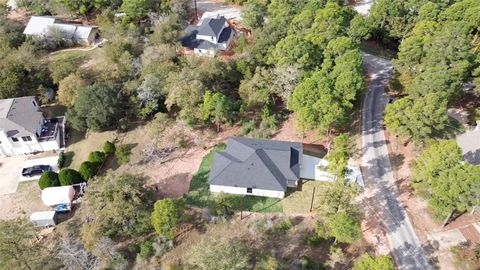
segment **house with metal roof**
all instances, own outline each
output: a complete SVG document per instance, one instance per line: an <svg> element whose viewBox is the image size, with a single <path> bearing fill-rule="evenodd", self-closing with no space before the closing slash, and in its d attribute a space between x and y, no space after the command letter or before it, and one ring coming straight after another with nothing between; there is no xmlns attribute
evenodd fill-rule
<svg viewBox="0 0 480 270"><path fill-rule="evenodd" d="M64 147L64 117L46 119L41 111L37 100L32 96L23 97L0 100L0 157L19 155L47 151L58 150Z"/></svg>
<svg viewBox="0 0 480 270"><path fill-rule="evenodd" d="M327 161L308 152L304 153L304 144L297 142L253 139L240 137L231 137L227 143L226 151L215 153L209 177L210 192L261 196L279 198L284 198L288 188L297 188L300 179L332 182L337 179L326 171ZM349 172L346 177L348 181L363 185L363 179L359 169L349 165Z"/></svg>
<svg viewBox="0 0 480 270"><path fill-rule="evenodd" d="M89 45L93 44L97 36L98 32L98 27L65 22L58 18L50 16L32 16L29 21L23 33L28 36L34 36L43 38L47 38L51 35L53 31L61 33L64 39L68 39L80 44Z"/></svg>
<svg viewBox="0 0 480 270"><path fill-rule="evenodd" d="M193 50L195 54L213 57L218 50L223 51L228 49L235 34L234 29L230 28L224 16L218 16L215 18L205 18L199 25L187 27L186 32L188 34L181 39L182 46L188 49Z"/></svg>

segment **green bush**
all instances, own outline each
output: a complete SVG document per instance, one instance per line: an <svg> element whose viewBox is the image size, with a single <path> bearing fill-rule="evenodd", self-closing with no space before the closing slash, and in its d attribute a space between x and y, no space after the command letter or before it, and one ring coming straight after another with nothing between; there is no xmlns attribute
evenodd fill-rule
<svg viewBox="0 0 480 270"><path fill-rule="evenodd" d="M57 162L58 168L62 169L65 165L66 159L66 157L63 151L62 150L59 154L58 160Z"/></svg>
<svg viewBox="0 0 480 270"><path fill-rule="evenodd" d="M85 180L79 172L73 169L62 169L59 173L58 175L60 183L63 186L77 184L83 182L85 182Z"/></svg>
<svg viewBox="0 0 480 270"><path fill-rule="evenodd" d="M85 161L80 165L79 172L84 179L87 180L88 180L94 177L97 173L99 168L98 164L93 162L87 161Z"/></svg>
<svg viewBox="0 0 480 270"><path fill-rule="evenodd" d="M115 153L116 149L115 145L111 142L110 141L106 141L103 146L103 150L106 155L111 155Z"/></svg>
<svg viewBox="0 0 480 270"><path fill-rule="evenodd" d="M129 146L127 145L120 145L116 150L115 154L119 164L124 165L122 164L127 164L130 160L131 150Z"/></svg>
<svg viewBox="0 0 480 270"><path fill-rule="evenodd" d="M91 152L88 157L88 161L89 161L93 163L98 163L100 166L104 162L106 157L104 152L100 151L93 151L95 152Z"/></svg>
<svg viewBox="0 0 480 270"><path fill-rule="evenodd" d="M153 242L148 240L143 242L142 242L140 246L140 256L143 258L147 258L153 255L154 253L154 251Z"/></svg>
<svg viewBox="0 0 480 270"><path fill-rule="evenodd" d="M42 174L38 182L40 189L42 190L48 187L60 186L59 177L57 173L52 171L47 171Z"/></svg>

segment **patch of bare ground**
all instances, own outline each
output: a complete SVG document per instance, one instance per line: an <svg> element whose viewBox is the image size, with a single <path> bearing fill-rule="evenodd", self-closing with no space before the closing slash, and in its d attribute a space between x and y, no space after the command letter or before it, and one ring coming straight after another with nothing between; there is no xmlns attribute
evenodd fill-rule
<svg viewBox="0 0 480 270"><path fill-rule="evenodd" d="M215 145L226 142L229 137L238 135L238 126L228 127L223 127L221 131L217 133L213 130L207 129L194 129L189 127L182 123L176 123L169 128L159 144L159 148L170 149L174 150L164 158L156 160L146 160L146 153L153 143L147 134L147 126L141 125L126 133L122 133L118 134L118 139L120 144L132 145L131 161L117 169L122 172L137 173L145 175L149 178L147 185L156 191L159 198L179 198L188 192L190 182L192 177L197 171L203 158Z"/></svg>
<svg viewBox="0 0 480 270"><path fill-rule="evenodd" d="M297 269L298 263L301 258L305 256L313 259L316 261L324 263L328 260L329 254L329 246L333 243L330 241L323 241L316 246L308 245L305 240L314 234L314 224L316 220L313 216L288 216L292 219L294 226L285 232L280 234L270 235L259 230L259 225L267 223L275 224L281 222L288 217L282 214L266 214L252 213L248 215L248 218L241 219L239 214L224 222L214 223L207 223L202 226L195 227L177 239L177 244L174 249L165 255L162 259L163 266L173 262L178 262L187 257L192 248L201 241L208 238L237 239L245 243L250 248L257 251L254 256L257 258L263 255L271 255L282 259L282 264L285 269ZM363 240L355 244L344 247L348 260L348 264L345 269L349 268L355 259L371 249Z"/></svg>
<svg viewBox="0 0 480 270"><path fill-rule="evenodd" d="M33 212L38 211L46 211L51 209L44 205L41 199L41 191L38 185L37 181L29 181L27 182L20 182L18 186L17 191L14 193L0 196L0 220L3 220L17 218L28 218Z"/></svg>
<svg viewBox="0 0 480 270"><path fill-rule="evenodd" d="M328 141L326 137L319 135L317 131L307 131L303 132L299 131L299 129L296 125L295 118L292 113L283 123L279 131L274 135L272 139L277 140L290 141L294 141L312 144L324 144Z"/></svg>

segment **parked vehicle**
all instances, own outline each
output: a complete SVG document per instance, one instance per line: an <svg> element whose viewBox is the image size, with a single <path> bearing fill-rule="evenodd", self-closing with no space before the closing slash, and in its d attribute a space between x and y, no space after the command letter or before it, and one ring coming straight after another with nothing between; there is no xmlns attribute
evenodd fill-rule
<svg viewBox="0 0 480 270"><path fill-rule="evenodd" d="M22 171L22 176L27 177L31 177L42 174L43 173L47 171L52 171L52 167L48 165L35 165L35 166L24 168Z"/></svg>
<svg viewBox="0 0 480 270"><path fill-rule="evenodd" d="M34 226L39 227L52 227L56 225L57 223L57 216L55 211L42 211L40 212L35 212L31 214L30 219Z"/></svg>

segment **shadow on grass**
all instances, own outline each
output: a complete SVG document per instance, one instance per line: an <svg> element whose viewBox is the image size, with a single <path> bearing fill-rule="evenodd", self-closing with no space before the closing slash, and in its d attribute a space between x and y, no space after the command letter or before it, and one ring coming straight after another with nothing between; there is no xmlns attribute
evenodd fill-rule
<svg viewBox="0 0 480 270"><path fill-rule="evenodd" d="M203 158L198 171L192 178L190 184L189 191L185 198L186 203L190 205L203 208L208 207L215 207L215 194L210 193L209 188L208 179L213 158L214 153L218 151L225 151L225 145L221 145L218 145ZM236 211L265 212L282 212L281 199L243 195L226 195L232 210Z"/></svg>
<svg viewBox="0 0 480 270"><path fill-rule="evenodd" d="M75 155L75 154L73 151L69 151L64 153L65 157L65 160L64 167L69 167L71 164L73 160L73 158Z"/></svg>

